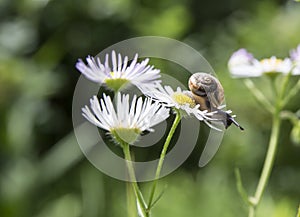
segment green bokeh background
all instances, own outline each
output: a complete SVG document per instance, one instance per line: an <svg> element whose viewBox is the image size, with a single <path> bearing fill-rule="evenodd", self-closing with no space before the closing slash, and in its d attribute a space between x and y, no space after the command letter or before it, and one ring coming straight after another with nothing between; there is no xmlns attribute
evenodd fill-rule
<svg viewBox="0 0 300 217"><path fill-rule="evenodd" d="M110 45L131 37L152 35L169 37L185 42L199 51L211 63L224 87L228 108L233 110L247 131L242 133L236 128L232 127L226 131L220 150L207 167L197 168L200 147L197 147L185 164L170 175L162 179L159 184L161 189L167 185L164 195L153 210L153 216L175 217L188 216L215 217L247 216L247 208L237 192L234 171L236 167L240 168L245 187L250 194L254 192L262 166L270 132L271 118L256 102L240 80L235 80L230 77L227 67L227 61L234 50L245 47L259 58L272 56L285 57L291 48L295 48L300 41L300 4L292 1L245 1L231 0L227 1L169 0L84 0L0 0L0 217L114 217L127 216L126 187L125 183L106 176L91 165L83 156L72 132L72 96L79 74L74 66L78 58L96 54ZM281 129L278 153L270 181L258 210L258 217L294 217L300 202L300 147L290 141L290 134L292 126L289 122L284 122ZM266 95L270 93L269 83L265 78L254 80ZM299 108L300 94L287 107L294 112ZM149 193L149 183L142 183L142 188L146 195ZM170 73L167 66L157 64L166 73ZM300 77L293 77L293 83ZM160 149L152 151L157 155Z"/></svg>

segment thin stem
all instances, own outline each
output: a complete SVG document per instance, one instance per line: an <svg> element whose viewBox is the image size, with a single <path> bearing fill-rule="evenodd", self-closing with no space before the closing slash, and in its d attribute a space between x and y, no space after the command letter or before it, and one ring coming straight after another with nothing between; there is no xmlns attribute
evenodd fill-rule
<svg viewBox="0 0 300 217"><path fill-rule="evenodd" d="M127 208L128 216L129 217L136 217L136 201L133 189L130 182L127 182L126 185L127 200L127 204L128 210Z"/></svg>
<svg viewBox="0 0 300 217"><path fill-rule="evenodd" d="M148 203L148 209L150 209L151 209L152 205L152 201L153 201L157 184L157 180L159 179L163 164L168 147L176 129L179 123L181 118L180 111L176 111L176 116L172 126L167 137L162 150L158 164L155 175L155 179L154 179ZM148 210L149 213L150 210Z"/></svg>
<svg viewBox="0 0 300 217"><path fill-rule="evenodd" d="M299 79L295 86L292 88L284 99L282 103L283 107L284 106L298 93L300 89L300 79Z"/></svg>
<svg viewBox="0 0 300 217"><path fill-rule="evenodd" d="M290 72L285 76L283 81L282 86L279 97L280 97L280 101L281 100L285 97L283 97L285 94L288 84L292 74L292 70L290 70Z"/></svg>
<svg viewBox="0 0 300 217"><path fill-rule="evenodd" d="M297 124L299 120L298 116L294 113L290 111L281 111L280 116L283 120L288 120L294 125L296 125Z"/></svg>
<svg viewBox="0 0 300 217"><path fill-rule="evenodd" d="M238 168L235 169L236 183L238 192L246 204L249 204L248 196L246 191L243 185L241 176L240 172Z"/></svg>
<svg viewBox="0 0 300 217"><path fill-rule="evenodd" d="M248 217L254 217L255 215L255 208L252 206L249 207L249 212Z"/></svg>
<svg viewBox="0 0 300 217"><path fill-rule="evenodd" d="M277 99L278 95L278 90L276 84L276 80L278 77L276 73L275 75L271 76L270 75L268 76L267 77L270 82L273 94L274 94L274 98Z"/></svg>
<svg viewBox="0 0 300 217"><path fill-rule="evenodd" d="M272 114L272 130L271 132L269 144L266 156L261 175L257 186L254 197L249 197L249 203L250 201L249 210L249 217L254 217L255 215L255 210L261 199L269 179L273 166L275 158L276 151L278 143L279 133L280 129L281 121L280 113L283 107L282 100L284 97L288 84L289 80L291 76L291 72L285 76L285 77L282 83L282 86L279 93L278 93L274 112Z"/></svg>
<svg viewBox="0 0 300 217"><path fill-rule="evenodd" d="M141 213L144 217L148 217L146 210L147 209L142 195L137 184L135 175L134 168L132 162L129 145L128 143L123 142L122 144L123 150L127 164L129 175L134 192L137 200L138 205L140 209Z"/></svg>
<svg viewBox="0 0 300 217"><path fill-rule="evenodd" d="M152 203L150 208L149 206L148 208L150 211L151 209L160 199L163 195L165 191L166 187L165 185L165 187L156 198Z"/></svg>
<svg viewBox="0 0 300 217"><path fill-rule="evenodd" d="M271 133L269 145L262 172L255 192L255 196L249 198L250 205L249 208L249 217L254 217L255 215L255 209L257 205L258 205L260 201L267 184L271 173L275 158L279 135L279 132L281 121L279 113L280 109L279 111L278 107L273 115L272 133L271 131Z"/></svg>
<svg viewBox="0 0 300 217"><path fill-rule="evenodd" d="M255 202L257 205L260 201L263 193L268 181L274 163L275 155L277 147L279 135L279 132L281 121L279 114L279 111L277 110L274 115L273 118L273 123L271 135L268 149L267 154L263 168L261 175L255 194Z"/></svg>
<svg viewBox="0 0 300 217"><path fill-rule="evenodd" d="M257 89L253 82L249 79L245 79L244 83L248 88L252 94L253 94L257 101L262 104L264 108L271 113L273 113L274 109L274 107L272 105L265 96L259 89Z"/></svg>

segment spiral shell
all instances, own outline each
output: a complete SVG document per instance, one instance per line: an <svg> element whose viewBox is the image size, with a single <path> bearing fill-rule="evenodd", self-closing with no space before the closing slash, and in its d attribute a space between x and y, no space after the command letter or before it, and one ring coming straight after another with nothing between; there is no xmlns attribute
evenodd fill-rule
<svg viewBox="0 0 300 217"><path fill-rule="evenodd" d="M242 130L244 129L239 123L235 121L234 117L227 112L223 111L218 108L224 101L224 90L221 84L218 79L209 74L201 72L193 74L190 78L188 83L192 96L196 103L200 104L200 109L205 110L214 111L212 118L217 122L222 122L226 129L232 124L232 123L238 127Z"/></svg>
<svg viewBox="0 0 300 217"><path fill-rule="evenodd" d="M219 107L223 102L224 100L224 90L220 82L213 76L207 73L200 72L196 73L195 73L190 77L189 82L189 88L194 95L195 96L195 100L199 101L200 105L203 104L203 100L209 101L210 102L206 102L206 105L202 107L207 107L210 111L212 107L215 108Z"/></svg>

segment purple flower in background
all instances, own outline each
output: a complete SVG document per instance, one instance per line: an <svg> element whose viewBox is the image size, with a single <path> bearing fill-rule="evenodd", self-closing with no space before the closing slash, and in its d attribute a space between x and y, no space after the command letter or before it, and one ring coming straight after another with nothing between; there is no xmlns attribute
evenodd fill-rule
<svg viewBox="0 0 300 217"><path fill-rule="evenodd" d="M290 56L292 61L300 62L300 44L299 44L296 49L291 50L290 52Z"/></svg>
<svg viewBox="0 0 300 217"><path fill-rule="evenodd" d="M239 49L238 51L234 52L229 60L228 65L230 71L233 77L256 77L261 76L261 71L259 65L259 61L255 59L251 53L250 53L245 49Z"/></svg>
<svg viewBox="0 0 300 217"><path fill-rule="evenodd" d="M292 60L294 65L293 74L298 75L300 75L300 44L299 44L296 49L291 50L290 53L291 60Z"/></svg>
<svg viewBox="0 0 300 217"><path fill-rule="evenodd" d="M295 50L291 51L291 58L280 59L274 56L260 60L255 59L252 54L248 52L244 49L241 49L233 53L228 63L228 67L230 72L233 77L258 77L264 74L288 74L292 69L292 75L296 75L300 74L300 50L300 46ZM299 66L299 67L294 67L293 64Z"/></svg>

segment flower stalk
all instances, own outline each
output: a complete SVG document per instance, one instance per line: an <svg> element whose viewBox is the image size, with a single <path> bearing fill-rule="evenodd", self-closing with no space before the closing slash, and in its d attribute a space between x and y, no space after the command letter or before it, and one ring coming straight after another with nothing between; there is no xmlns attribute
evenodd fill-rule
<svg viewBox="0 0 300 217"><path fill-rule="evenodd" d="M127 165L129 175L131 182L132 187L135 194L135 196L137 200L137 206L140 208L141 216L146 217L148 217L149 216L146 210L147 210L147 208L141 192L138 186L135 175L134 168L132 162L130 151L130 148L128 143L123 142L121 146L122 146L125 158Z"/></svg>
<svg viewBox="0 0 300 217"><path fill-rule="evenodd" d="M168 135L163 147L162 152L161 152L158 164L155 175L155 179L154 179L148 203L148 210L146 211L150 212L150 210L153 206L153 201L156 189L157 184L157 180L159 179L162 168L167 151L171 140L179 123L181 119L180 111L178 110L176 110L176 116L171 128Z"/></svg>
<svg viewBox="0 0 300 217"><path fill-rule="evenodd" d="M273 121L272 128L269 145L264 164L262 172L255 192L255 196L253 197L249 197L249 217L254 217L255 215L255 211L258 204L259 204L267 184L272 170L276 154L277 147L278 143L279 133L281 123L280 114L280 110L277 106L273 115Z"/></svg>
<svg viewBox="0 0 300 217"><path fill-rule="evenodd" d="M244 83L245 83L246 86L251 92L256 99L268 112L273 113L274 109L274 107L273 106L265 96L260 90L256 88L255 84L253 83L251 79L245 79Z"/></svg>
<svg viewBox="0 0 300 217"><path fill-rule="evenodd" d="M273 167L277 149L281 123L281 112L285 104L285 97L288 84L291 76L291 72L285 76L279 93L275 95L278 96L277 97L274 109L272 113L272 128L268 148L261 175L255 192L254 196L248 198L249 202L249 210L248 217L255 217L256 209L261 200L263 194L267 185Z"/></svg>
<svg viewBox="0 0 300 217"><path fill-rule="evenodd" d="M282 103L283 105L284 106L299 92L300 88L300 79L299 79L295 86L291 89L285 98Z"/></svg>
<svg viewBox="0 0 300 217"><path fill-rule="evenodd" d="M128 212L127 216L132 217L137 217L137 215L136 208L137 210L136 203L135 194L132 187L130 182L127 182L126 184L126 188L127 204L127 214Z"/></svg>

